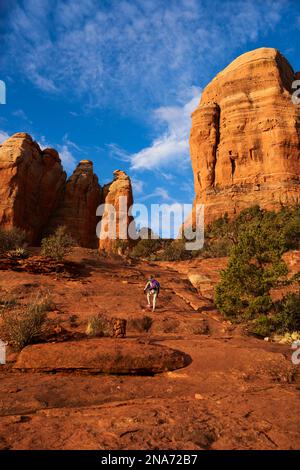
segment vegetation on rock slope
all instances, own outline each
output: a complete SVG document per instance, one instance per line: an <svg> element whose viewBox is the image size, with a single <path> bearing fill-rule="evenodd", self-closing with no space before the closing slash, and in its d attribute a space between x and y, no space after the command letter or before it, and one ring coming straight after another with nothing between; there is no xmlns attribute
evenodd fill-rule
<svg viewBox="0 0 300 470"><path fill-rule="evenodd" d="M49 257L57 261L62 261L66 255L70 253L74 245L74 241L68 233L66 227L60 225L56 230L54 234L47 237L42 240L41 247L41 255Z"/></svg>
<svg viewBox="0 0 300 470"><path fill-rule="evenodd" d="M274 302L271 296L271 289L293 282L287 279L288 269L282 258L283 253L291 249L299 248L300 242L300 208L284 209L277 213L263 210L256 206L242 212L235 221L230 222L225 218L215 223L214 230L218 227L222 238L226 237L231 243L227 268L221 274L221 280L216 289L215 302L220 311L229 319L236 322L249 321L249 330L260 336L267 336L275 332L283 333L300 329L300 293L290 293L280 301Z"/></svg>
<svg viewBox="0 0 300 470"><path fill-rule="evenodd" d="M140 257L152 260L159 260L176 261L194 258L209 258L229 256L228 267L221 273L221 280L216 290L215 301L218 308L229 320L236 322L246 322L250 332L260 336L268 336L275 332L282 333L300 330L300 292L290 293L280 301L274 302L271 296L271 289L296 281L298 276L287 280L288 270L282 258L283 253L292 249L300 249L300 206L282 208L279 212L262 210L257 205L243 211L234 220L229 220L227 214L210 224L205 230L205 243L203 249L193 252L185 251L185 240L140 240L131 253L132 257Z"/></svg>

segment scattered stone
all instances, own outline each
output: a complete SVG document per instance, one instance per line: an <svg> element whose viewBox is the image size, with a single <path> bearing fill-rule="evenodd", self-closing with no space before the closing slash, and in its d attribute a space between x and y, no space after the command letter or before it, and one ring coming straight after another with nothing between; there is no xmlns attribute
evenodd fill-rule
<svg viewBox="0 0 300 470"><path fill-rule="evenodd" d="M204 400L204 399L203 395L202 395L198 393L195 394L195 399L200 400Z"/></svg>
<svg viewBox="0 0 300 470"><path fill-rule="evenodd" d="M116 318L112 320L113 326L113 337L120 338L125 338L126 336L126 329L127 321L124 319L120 319Z"/></svg>

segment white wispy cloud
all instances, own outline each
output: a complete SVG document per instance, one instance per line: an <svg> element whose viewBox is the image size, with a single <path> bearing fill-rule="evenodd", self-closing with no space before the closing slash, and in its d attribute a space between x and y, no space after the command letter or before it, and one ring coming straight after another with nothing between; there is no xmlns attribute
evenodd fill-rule
<svg viewBox="0 0 300 470"><path fill-rule="evenodd" d="M217 0L180 0L169 2L162 0L124 0L116 2L100 2L96 0L62 0L56 3L45 0L20 0L12 3L9 16L4 19L6 32L4 40L6 66L8 71L17 68L20 75L40 89L48 93L58 93L71 97L81 97L85 103L94 106L113 106L127 112L133 111L142 113L151 106L167 105L172 102L194 83L203 85L216 71L216 63L219 69L226 65L229 56L233 58L237 49L241 50L246 43L275 29L284 13L286 2L279 0L267 0L263 2L250 0L228 0L224 2Z"/></svg>
<svg viewBox="0 0 300 470"><path fill-rule="evenodd" d="M9 134L7 132L3 131L0 130L0 144L2 144L5 140L9 138Z"/></svg>
<svg viewBox="0 0 300 470"><path fill-rule="evenodd" d="M37 72L35 64L28 64L26 71L31 80L37 87L43 91L53 93L58 93L58 89L55 85L53 81L47 77L43 76L41 73Z"/></svg>
<svg viewBox="0 0 300 470"><path fill-rule="evenodd" d="M165 181L169 182L173 182L175 177L174 174L170 173L166 173L160 169L159 168L159 173L160 177L164 179Z"/></svg>
<svg viewBox="0 0 300 470"><path fill-rule="evenodd" d="M122 148L118 145L114 143L111 143L106 145L108 152L109 156L118 160L125 162L131 162L130 155L126 150Z"/></svg>
<svg viewBox="0 0 300 470"><path fill-rule="evenodd" d="M166 189L161 187L157 187L153 192L144 196L139 198L140 201L144 202L148 200L156 198L159 199L160 202L174 202L174 199L171 197Z"/></svg>
<svg viewBox="0 0 300 470"><path fill-rule="evenodd" d="M187 103L181 106L177 106L161 107L154 111L154 117L156 122L160 123L163 129L162 133L153 141L151 145L130 156L131 166L131 170L156 170L157 168L164 167L178 163L182 166L189 160L189 148L188 139L191 122L191 113L197 107L200 97L200 89L193 87L190 91L192 96Z"/></svg>
<svg viewBox="0 0 300 470"><path fill-rule="evenodd" d="M133 178L131 178L132 188L133 186L133 191L135 194L139 194L143 193L144 190L145 182L139 179Z"/></svg>
<svg viewBox="0 0 300 470"><path fill-rule="evenodd" d="M78 163L76 158L73 153L72 148L76 148L74 149L79 150L81 149L73 142L66 137L68 136L64 136L62 144L54 145L48 142L45 136L41 136L37 141L37 142L42 150L46 148L55 148L58 152L64 169L69 176L73 172L76 167Z"/></svg>
<svg viewBox="0 0 300 470"><path fill-rule="evenodd" d="M65 146L66 146L70 147L79 152L82 152L82 148L76 143L70 139L68 134L65 134L62 139Z"/></svg>
<svg viewBox="0 0 300 470"><path fill-rule="evenodd" d="M78 162L67 145L63 144L64 145L58 146L58 150L61 161L64 168L68 174L72 173L76 167Z"/></svg>
<svg viewBox="0 0 300 470"><path fill-rule="evenodd" d="M12 115L21 119L28 122L28 123L32 124L32 122L28 117L26 113L22 109L18 109L14 111L13 110Z"/></svg>
<svg viewBox="0 0 300 470"><path fill-rule="evenodd" d="M43 151L46 148L53 148L57 150L59 154L62 164L64 168L68 174L72 173L76 167L78 162L71 149L76 149L77 151L81 151L80 147L75 143L70 140L67 136L64 136L63 143L58 145L49 143L45 136L41 136L37 139L36 136L32 135L33 140L35 140ZM0 144L11 136L5 131L0 131Z"/></svg>
<svg viewBox="0 0 300 470"><path fill-rule="evenodd" d="M181 192L185 193L190 196L193 196L194 192L194 187L192 182L190 181L186 181L181 184L180 189Z"/></svg>
<svg viewBox="0 0 300 470"><path fill-rule="evenodd" d="M184 139L177 140L173 136L165 135L155 140L151 146L141 150L137 153L132 155L132 164L131 166L132 170L151 169L157 168L159 166L164 166L170 162L174 161L174 156L183 155L187 155L188 148L187 141Z"/></svg>

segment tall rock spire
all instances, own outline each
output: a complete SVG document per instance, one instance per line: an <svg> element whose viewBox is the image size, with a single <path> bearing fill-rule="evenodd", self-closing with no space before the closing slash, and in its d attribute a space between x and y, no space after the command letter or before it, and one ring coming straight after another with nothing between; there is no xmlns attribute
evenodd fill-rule
<svg viewBox="0 0 300 470"><path fill-rule="evenodd" d="M38 144L26 133L16 133L0 145L0 226L7 229L18 227L24 229L27 233L28 241L33 244L38 243L42 232L47 225L50 216L56 208L61 197L66 179L66 174L63 170L58 153L53 149L41 150Z"/></svg>
<svg viewBox="0 0 300 470"><path fill-rule="evenodd" d="M97 224L96 211L102 200L102 189L98 181L98 177L94 174L92 161L82 159L67 182L58 208L54 213L47 230L51 232L58 226L63 225L66 227L68 232L80 246L93 248L97 247L96 226Z"/></svg>
<svg viewBox="0 0 300 470"><path fill-rule="evenodd" d="M133 217L130 217L129 210L133 203L133 198L131 181L125 172L118 170L114 171L114 180L103 188L103 196L104 208L101 223L99 246L99 250L109 253L116 253L124 251L126 247L130 246L132 242L131 238L129 236L128 230L131 223L134 224ZM106 238L102 235L109 233L111 225L112 219L114 219L115 227L115 240L110 236ZM113 215L111 211L112 207L114 211Z"/></svg>

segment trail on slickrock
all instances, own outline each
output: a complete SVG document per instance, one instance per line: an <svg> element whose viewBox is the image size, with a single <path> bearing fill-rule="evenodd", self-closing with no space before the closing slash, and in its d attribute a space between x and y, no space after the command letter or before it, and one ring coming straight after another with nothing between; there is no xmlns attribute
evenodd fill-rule
<svg viewBox="0 0 300 470"><path fill-rule="evenodd" d="M50 293L56 308L48 314L48 331L42 339L17 354L8 348L7 364L0 369L0 449L253 449L296 449L300 447L299 415L299 367L292 364L290 347L260 340L243 334L242 328L225 320L213 305L213 293L220 271L226 264L226 259L198 260L175 263L152 263L100 258L94 250L76 249L69 261L81 266L78 277L74 269L69 273L0 270L0 292L24 303L41 291ZM127 320L127 335L125 339L97 338L90 339L85 335L88 318L98 314L110 318L123 318ZM143 289L149 273L155 275L162 287L156 312L147 309ZM4 327L0 322L0 338Z"/></svg>

